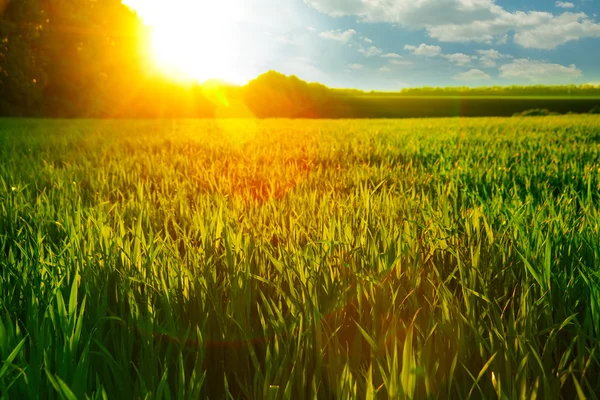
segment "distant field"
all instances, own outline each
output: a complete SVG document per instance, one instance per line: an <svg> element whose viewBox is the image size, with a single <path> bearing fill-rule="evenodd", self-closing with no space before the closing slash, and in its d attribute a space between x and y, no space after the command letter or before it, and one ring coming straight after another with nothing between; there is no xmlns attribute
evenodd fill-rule
<svg viewBox="0 0 600 400"><path fill-rule="evenodd" d="M600 369L600 116L565 116L561 117L334 121L281 120L167 121L0 120L0 396L13 399L33 398L214 399L395 398L572 399L598 396Z"/></svg>
<svg viewBox="0 0 600 400"><path fill-rule="evenodd" d="M338 110L342 116L356 118L416 118L465 117L508 117L532 109L547 109L552 112L561 114L574 113L587 113L595 107L600 107L600 97L585 96L573 97L562 96L558 97L540 96L410 96L394 94L366 94L359 96L349 96L340 98Z"/></svg>
<svg viewBox="0 0 600 400"><path fill-rule="evenodd" d="M471 95L467 96L455 95L440 96L430 95L413 95L397 93L366 93L357 97L365 98L410 99L442 99L461 100L465 99L482 100L491 100L495 99L508 100L516 100L520 99L531 100L560 100L564 101L573 100L588 100L594 102L600 101L600 96L558 96L536 95L504 95L500 96L496 95Z"/></svg>

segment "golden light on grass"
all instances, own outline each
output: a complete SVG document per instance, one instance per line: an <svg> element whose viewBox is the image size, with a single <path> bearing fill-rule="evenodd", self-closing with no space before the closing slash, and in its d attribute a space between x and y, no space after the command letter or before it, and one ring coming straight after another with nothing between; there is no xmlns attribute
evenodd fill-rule
<svg viewBox="0 0 600 400"><path fill-rule="evenodd" d="M233 83L243 84L248 79L239 58L240 48L239 42L241 34L239 28L242 10L238 0L203 1L191 0L172 0L168 2L153 0L123 0L124 4L136 11L146 24L152 28L152 32L149 44L153 60L159 69L173 78L180 80L196 80L201 82L211 79L220 79Z"/></svg>

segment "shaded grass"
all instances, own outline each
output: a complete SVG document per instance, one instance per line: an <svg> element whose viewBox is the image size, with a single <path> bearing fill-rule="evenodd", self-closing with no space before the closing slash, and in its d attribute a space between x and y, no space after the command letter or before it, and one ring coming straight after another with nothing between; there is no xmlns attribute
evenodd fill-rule
<svg viewBox="0 0 600 400"><path fill-rule="evenodd" d="M599 394L600 298L598 263L599 252L600 118L591 116L573 117L383 121L153 121L0 121L0 392L8 398L266 398L597 398Z"/></svg>

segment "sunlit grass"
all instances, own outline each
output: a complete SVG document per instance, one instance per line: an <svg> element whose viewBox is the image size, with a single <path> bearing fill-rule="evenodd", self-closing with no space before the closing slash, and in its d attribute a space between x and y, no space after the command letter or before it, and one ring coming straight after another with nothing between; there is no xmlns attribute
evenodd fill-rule
<svg viewBox="0 0 600 400"><path fill-rule="evenodd" d="M598 398L600 366L600 231L600 118L591 116L537 118L380 121L255 121L247 135L242 121L109 122L0 120L0 394L9 398L301 399L306 398L496 398L507 399Z"/></svg>

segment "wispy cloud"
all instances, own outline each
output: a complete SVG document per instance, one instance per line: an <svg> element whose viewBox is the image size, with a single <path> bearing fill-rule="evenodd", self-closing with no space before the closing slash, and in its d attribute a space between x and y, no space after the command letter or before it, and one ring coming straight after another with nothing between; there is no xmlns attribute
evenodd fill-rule
<svg viewBox="0 0 600 400"><path fill-rule="evenodd" d="M373 1L351 0L303 0L320 12L335 16L357 16L360 21L389 23L413 29L424 29L430 37L443 42L461 42L502 43L513 37L515 43L527 48L551 49L568 42L588 38L600 37L600 26L595 16L584 13L563 12L558 15L548 11L528 10L507 11L494 0L405 0ZM574 3L565 1L556 1L555 6L564 10L570 10L576 7Z"/></svg>
<svg viewBox="0 0 600 400"><path fill-rule="evenodd" d="M394 53L387 53L380 56L383 58L399 59L404 58L401 55Z"/></svg>
<svg viewBox="0 0 600 400"><path fill-rule="evenodd" d="M470 64L471 63L473 59L477 59L477 57L466 55L468 54L460 53L456 53L452 54L443 54L442 57L446 59L459 66L465 66Z"/></svg>
<svg viewBox="0 0 600 400"><path fill-rule="evenodd" d="M561 1L556 1L555 6L559 8L567 9L571 9L575 7L575 5L574 3Z"/></svg>
<svg viewBox="0 0 600 400"><path fill-rule="evenodd" d="M404 66L413 65L414 63L410 61L406 60L395 59L391 59L390 62L390 64L398 66Z"/></svg>
<svg viewBox="0 0 600 400"><path fill-rule="evenodd" d="M454 76L453 79L460 81L475 81L490 80L491 78L492 77L483 71L478 69L472 69L466 72L460 73Z"/></svg>
<svg viewBox="0 0 600 400"><path fill-rule="evenodd" d="M439 56L442 51L441 46L429 45L423 43L418 46L409 45L405 45L403 49L410 51L412 54L421 56L430 57Z"/></svg>
<svg viewBox="0 0 600 400"><path fill-rule="evenodd" d="M492 68L496 66L498 60L505 59L509 59L514 57L509 55L500 53L499 51L492 49L486 50L478 50L477 52L480 56L479 61L484 68Z"/></svg>
<svg viewBox="0 0 600 400"><path fill-rule="evenodd" d="M373 57L381 54L382 52L382 50L374 46L372 46L368 48L360 48L358 51L362 54L367 57Z"/></svg>
<svg viewBox="0 0 600 400"><path fill-rule="evenodd" d="M347 43L353 36L358 33L353 29L349 29L345 31L341 30L332 30L321 32L319 36L324 39L336 41L343 43Z"/></svg>
<svg viewBox="0 0 600 400"><path fill-rule="evenodd" d="M353 70L362 70L364 67L364 65L356 63L352 64L349 64L348 67L349 68Z"/></svg>
<svg viewBox="0 0 600 400"><path fill-rule="evenodd" d="M553 82L568 82L583 75L582 71L573 64L566 66L549 62L526 59L514 59L511 63L500 66L500 78L524 79L534 82L550 81Z"/></svg>

